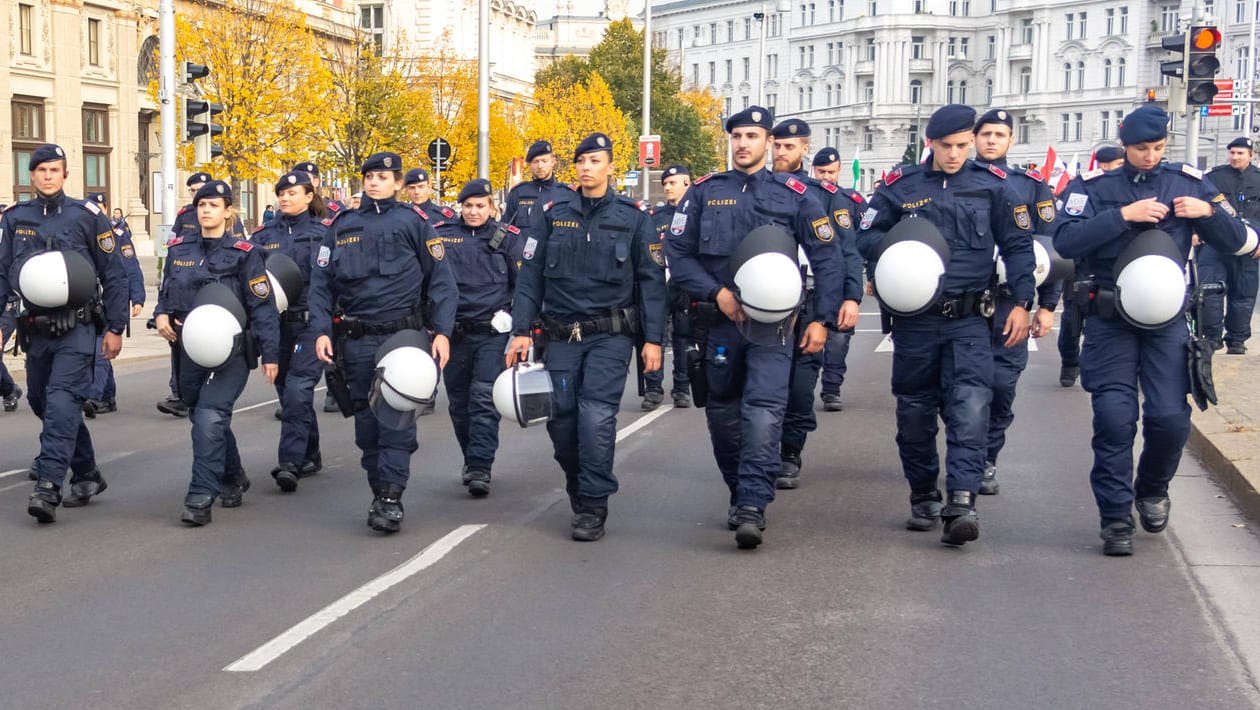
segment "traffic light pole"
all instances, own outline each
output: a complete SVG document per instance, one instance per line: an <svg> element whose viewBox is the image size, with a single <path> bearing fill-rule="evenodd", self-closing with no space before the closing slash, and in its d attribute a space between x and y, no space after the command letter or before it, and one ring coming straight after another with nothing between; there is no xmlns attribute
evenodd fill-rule
<svg viewBox="0 0 1260 710"><path fill-rule="evenodd" d="M1200 113L1197 107L1188 107L1185 115L1186 119L1186 135L1185 162L1196 168L1198 167L1198 146L1200 133L1201 119Z"/></svg>
<svg viewBox="0 0 1260 710"><path fill-rule="evenodd" d="M162 179L162 208L161 223L157 232L158 256L164 256L164 248L176 215L176 159L177 137L176 129L177 113L175 54L175 25L174 0L160 0L159 8L160 140Z"/></svg>

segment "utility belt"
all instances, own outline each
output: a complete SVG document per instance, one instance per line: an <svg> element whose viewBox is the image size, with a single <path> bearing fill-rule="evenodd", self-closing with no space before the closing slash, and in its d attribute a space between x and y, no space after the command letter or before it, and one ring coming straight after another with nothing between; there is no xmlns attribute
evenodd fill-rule
<svg viewBox="0 0 1260 710"><path fill-rule="evenodd" d="M68 333L80 325L95 324L99 329L105 326L102 304L94 302L78 308L66 308L43 311L36 313L26 312L19 315L16 326L20 346L26 349L31 336L37 335L50 338L55 338Z"/></svg>
<svg viewBox="0 0 1260 710"><path fill-rule="evenodd" d="M563 338L570 342L580 342L584 336L600 334L627 335L634 337L639 336L639 326L636 307L631 306L614 309L604 316L574 321L563 322L544 315L542 321L542 331L551 338Z"/></svg>
<svg viewBox="0 0 1260 710"><path fill-rule="evenodd" d="M481 335L500 335L499 331L495 330L490 319L482 319L478 320L470 319L456 320L452 335L453 339L461 339L472 336Z"/></svg>
<svg viewBox="0 0 1260 710"><path fill-rule="evenodd" d="M310 320L309 311L305 310L286 310L280 314L280 322L288 324L308 324Z"/></svg>
<svg viewBox="0 0 1260 710"><path fill-rule="evenodd" d="M994 292L990 289L977 292L969 292L961 294L947 294L939 298L936 303L929 307L926 313L953 320L974 316L980 316L986 318L991 318L995 311L995 299Z"/></svg>
<svg viewBox="0 0 1260 710"><path fill-rule="evenodd" d="M1118 310L1115 290L1113 285L1101 283L1094 279L1073 282L1073 297L1078 309L1085 314L1098 317L1105 321L1119 321L1123 319Z"/></svg>
<svg viewBox="0 0 1260 710"><path fill-rule="evenodd" d="M381 335L390 335L399 331L409 329L420 330L424 328L425 321L420 312L414 312L406 317L390 321L380 322L364 321L352 316L341 316L334 319L333 329L335 337L342 338L358 339L366 336Z"/></svg>

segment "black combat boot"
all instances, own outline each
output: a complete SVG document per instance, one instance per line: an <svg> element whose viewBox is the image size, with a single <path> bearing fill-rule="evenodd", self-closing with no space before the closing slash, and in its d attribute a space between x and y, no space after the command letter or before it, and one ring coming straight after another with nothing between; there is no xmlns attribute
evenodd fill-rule
<svg viewBox="0 0 1260 710"><path fill-rule="evenodd" d="M979 490L979 495L997 495L999 492L999 485L996 479L996 463L991 461L986 461Z"/></svg>
<svg viewBox="0 0 1260 710"><path fill-rule="evenodd" d="M63 502L64 507L70 508L86 506L92 497L103 492L107 489L107 484L101 475L99 469L95 469L87 474L72 474L70 481L70 495L65 498Z"/></svg>
<svg viewBox="0 0 1260 710"><path fill-rule="evenodd" d="M240 507L243 502L243 495L250 487L251 483L243 470L235 478L224 485L224 489L220 497L222 507L229 508Z"/></svg>
<svg viewBox="0 0 1260 710"><path fill-rule="evenodd" d="M799 449L784 444L781 448L781 461L780 468L775 481L775 488L780 489L794 489L799 486L802 461Z"/></svg>
<svg viewBox="0 0 1260 710"><path fill-rule="evenodd" d="M280 490L287 493L296 491L298 487L298 480L300 477L298 468L291 463L282 463L271 471L272 476Z"/></svg>
<svg viewBox="0 0 1260 710"><path fill-rule="evenodd" d="M56 509L62 500L59 489L53 482L45 480L39 480L36 484L33 491L28 499L28 507L27 512L40 523L51 523L55 521Z"/></svg>
<svg viewBox="0 0 1260 710"><path fill-rule="evenodd" d="M381 484L378 492L369 509L368 524L373 530L386 533L395 533L399 531L404 517L404 508L400 500L405 488L394 484Z"/></svg>
<svg viewBox="0 0 1260 710"><path fill-rule="evenodd" d="M322 470L322 457L321 452L317 451L308 456L300 465L297 470L297 474L299 478L304 478L312 476L316 474Z"/></svg>
<svg viewBox="0 0 1260 710"><path fill-rule="evenodd" d="M1105 523L1100 533L1100 537L1104 541L1103 554L1107 556L1129 556L1133 554L1133 542L1135 534L1135 529L1132 518L1124 520L1113 520Z"/></svg>
<svg viewBox="0 0 1260 710"><path fill-rule="evenodd" d="M978 517L974 509L975 494L964 491L949 491L948 496L948 504L941 510L941 518L944 522L941 540L945 544L959 546L979 538L979 528Z"/></svg>
<svg viewBox="0 0 1260 710"><path fill-rule="evenodd" d="M209 494L187 494L184 503L185 508L181 515L181 521L191 527L203 526L210 523L212 519L212 506L214 502L214 496Z"/></svg>
<svg viewBox="0 0 1260 710"><path fill-rule="evenodd" d="M763 534L766 524L763 510L754 506L745 505L737 507L733 520L736 524L735 537L738 549L755 549L763 542Z"/></svg>
<svg viewBox="0 0 1260 710"><path fill-rule="evenodd" d="M607 499L597 499L578 496L574 505L575 514L571 520L571 538L577 541L592 542L601 539L605 533L605 524L608 512Z"/></svg>
<svg viewBox="0 0 1260 710"><path fill-rule="evenodd" d="M936 527L940 520L942 508L942 496L940 490L934 490L929 492L919 493L912 492L910 496L911 514L906 523L906 529L920 531L930 531Z"/></svg>
<svg viewBox="0 0 1260 710"><path fill-rule="evenodd" d="M475 498L482 498L488 496L490 492L491 475L490 471L480 470L475 469L467 471L466 476L468 491L471 496Z"/></svg>
<svg viewBox="0 0 1260 710"><path fill-rule="evenodd" d="M1168 524L1171 504L1169 497L1165 495L1136 498L1135 504L1142 528L1149 533L1158 533L1163 531Z"/></svg>

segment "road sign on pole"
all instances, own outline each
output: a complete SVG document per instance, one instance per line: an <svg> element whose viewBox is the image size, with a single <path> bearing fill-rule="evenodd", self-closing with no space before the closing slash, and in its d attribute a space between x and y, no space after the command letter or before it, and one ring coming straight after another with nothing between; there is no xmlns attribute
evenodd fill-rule
<svg viewBox="0 0 1260 710"><path fill-rule="evenodd" d="M660 163L660 159L661 139L659 135L642 135L639 140L639 164L643 167L658 167Z"/></svg>
<svg viewBox="0 0 1260 710"><path fill-rule="evenodd" d="M1228 104L1214 104L1212 105L1202 106L1200 115L1205 116L1230 116L1232 112L1232 106Z"/></svg>
<svg viewBox="0 0 1260 710"><path fill-rule="evenodd" d="M444 163L448 161L452 154L452 147L450 143L441 138L436 138L428 144L427 155L433 163Z"/></svg>
<svg viewBox="0 0 1260 710"><path fill-rule="evenodd" d="M639 186L639 171L627 171L624 176L623 180L623 184L628 187Z"/></svg>

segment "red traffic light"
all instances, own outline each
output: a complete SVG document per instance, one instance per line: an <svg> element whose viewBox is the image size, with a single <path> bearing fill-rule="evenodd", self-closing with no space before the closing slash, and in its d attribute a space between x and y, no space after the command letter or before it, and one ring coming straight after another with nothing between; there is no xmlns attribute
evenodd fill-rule
<svg viewBox="0 0 1260 710"><path fill-rule="evenodd" d="M1209 50L1214 48L1221 43L1222 37L1218 29L1214 27L1201 27L1195 29L1190 39L1192 48L1199 50Z"/></svg>

